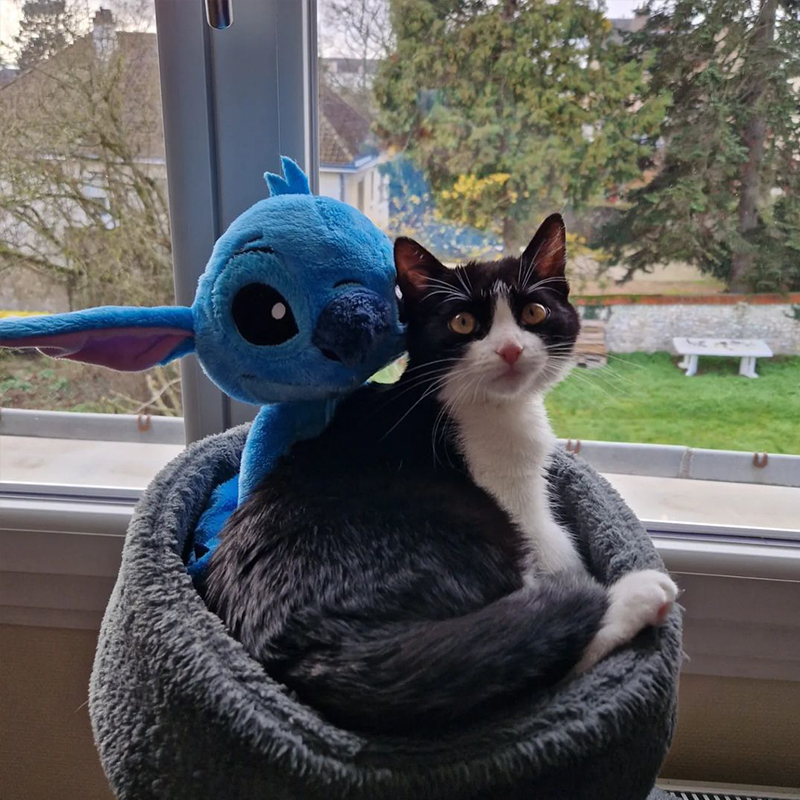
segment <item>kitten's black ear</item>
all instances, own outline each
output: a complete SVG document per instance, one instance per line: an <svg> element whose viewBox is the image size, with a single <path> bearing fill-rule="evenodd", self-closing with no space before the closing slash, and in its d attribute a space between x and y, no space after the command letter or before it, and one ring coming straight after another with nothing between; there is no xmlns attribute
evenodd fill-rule
<svg viewBox="0 0 800 800"><path fill-rule="evenodd" d="M427 291L430 279L447 272L447 268L422 246L415 241L407 237L400 237L395 241L394 250L394 257L397 274L398 285L405 300L412 301L421 299Z"/></svg>
<svg viewBox="0 0 800 800"><path fill-rule="evenodd" d="M565 277L566 255L566 230L562 216L556 213L548 217L541 225L522 255L522 266L525 271L532 263L537 280L549 279L547 285L565 294L569 294L569 287Z"/></svg>

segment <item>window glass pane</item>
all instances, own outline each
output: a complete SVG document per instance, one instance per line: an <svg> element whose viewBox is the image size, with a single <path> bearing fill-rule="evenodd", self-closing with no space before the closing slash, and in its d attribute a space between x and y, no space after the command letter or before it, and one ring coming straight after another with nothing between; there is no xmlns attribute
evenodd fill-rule
<svg viewBox="0 0 800 800"><path fill-rule="evenodd" d="M120 0L100 3L81 0L46 0L42 2L3 0L0 21L0 246L0 315L56 313L104 305L170 305L174 304L165 158L153 0ZM5 408L181 416L181 396L177 364L143 373L127 373L36 355L0 350L0 390Z"/></svg>
<svg viewBox="0 0 800 800"><path fill-rule="evenodd" d="M618 0L319 0L320 191L359 207L392 237L410 235L448 265L521 253L546 215L559 211L566 220L571 299L583 319L576 367L546 398L555 433L607 475L651 530L704 531L770 528L776 538L796 537L800 466L800 101L800 15L786 3L739 1ZM378 380L397 380L403 363L385 369Z"/></svg>
<svg viewBox="0 0 800 800"><path fill-rule="evenodd" d="M576 370L548 396L548 406L557 435L571 439L668 444L714 449L800 454L800 137L800 17L784 3L714 0L705 3L572 0L319 0L320 191L358 206L391 235L411 235L446 263L520 253L546 215L559 210L567 222L571 295L584 320Z"/></svg>
<svg viewBox="0 0 800 800"><path fill-rule="evenodd" d="M154 5L153 0L45 0L41 2L2 0L0 27L0 316L50 314L106 305L153 306L174 304L170 228ZM72 361L51 359L33 352L0 350L0 392L3 408L105 414L94 434L80 417L21 419L5 412L3 436L0 457L1 480L140 487L179 449L180 431L168 425L166 436L155 436L149 415L181 417L181 390L177 364L140 373L125 373ZM168 441L172 444L138 444L136 439ZM141 415L127 420L115 415Z"/></svg>

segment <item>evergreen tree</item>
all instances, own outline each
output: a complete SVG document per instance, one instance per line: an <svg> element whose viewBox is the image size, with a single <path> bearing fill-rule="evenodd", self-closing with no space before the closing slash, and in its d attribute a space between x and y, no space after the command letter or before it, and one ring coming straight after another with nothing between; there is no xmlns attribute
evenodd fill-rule
<svg viewBox="0 0 800 800"><path fill-rule="evenodd" d="M578 208L615 191L616 186L638 178L658 131L666 100L653 93L643 103L636 98L644 91L644 65L625 56L625 48L615 41L610 24L592 0L391 0L391 14L396 49L382 65L376 78L375 95L379 108L378 131L387 144L407 153L423 172L431 185L439 212L447 218L501 234L506 248L517 248L528 241L537 217L564 207Z"/></svg>
<svg viewBox="0 0 800 800"><path fill-rule="evenodd" d="M30 69L40 62L48 59L67 46L73 39L72 31L73 15L65 0L27 0L22 4L19 32L14 40L17 53L17 64L20 70Z"/></svg>
<svg viewBox="0 0 800 800"><path fill-rule="evenodd" d="M628 275L674 260L686 261L723 280L731 291L763 291L800 288L800 5L796 0L651 0L646 8L650 18L646 26L628 39L635 59L653 64L646 97L670 94L671 102L659 133L664 144L663 162L652 182L624 196L630 207L605 230L602 243L615 260L628 265Z"/></svg>

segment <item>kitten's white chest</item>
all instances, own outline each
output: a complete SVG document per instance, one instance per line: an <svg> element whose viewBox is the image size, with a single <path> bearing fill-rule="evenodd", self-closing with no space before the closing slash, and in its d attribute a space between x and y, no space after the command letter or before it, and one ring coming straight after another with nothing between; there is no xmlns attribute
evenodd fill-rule
<svg viewBox="0 0 800 800"><path fill-rule="evenodd" d="M537 476L541 476L544 463L552 447L552 435L547 421L531 402L524 406L511 408L507 404L464 409L459 415L459 431L462 448L474 480L485 489L494 495L507 511L516 516L547 499L537 497Z"/></svg>
<svg viewBox="0 0 800 800"><path fill-rule="evenodd" d="M555 440L540 398L524 402L462 407L455 412L459 429L459 440L471 474L476 483L492 495L514 521L530 545L533 570L547 572L582 568L582 563L566 531L556 523L550 509L545 471Z"/></svg>

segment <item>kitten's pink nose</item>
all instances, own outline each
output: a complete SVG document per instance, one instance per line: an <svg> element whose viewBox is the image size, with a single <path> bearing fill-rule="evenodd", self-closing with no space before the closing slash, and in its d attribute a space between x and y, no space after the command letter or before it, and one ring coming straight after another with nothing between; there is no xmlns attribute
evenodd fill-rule
<svg viewBox="0 0 800 800"><path fill-rule="evenodd" d="M523 347L515 343L507 343L495 351L507 364L512 365L518 360L523 350Z"/></svg>

